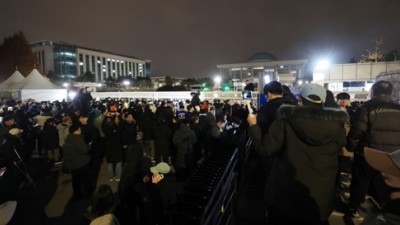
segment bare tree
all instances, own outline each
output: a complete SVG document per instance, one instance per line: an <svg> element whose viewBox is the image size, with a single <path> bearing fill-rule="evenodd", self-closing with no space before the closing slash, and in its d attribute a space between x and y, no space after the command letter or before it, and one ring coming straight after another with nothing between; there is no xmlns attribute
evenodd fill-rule
<svg viewBox="0 0 400 225"><path fill-rule="evenodd" d="M362 55L362 60L361 58L360 62L378 62L384 60L384 56L383 51L384 40L383 37L379 36L381 37L377 37L373 40L372 41L374 45L375 49L373 51L367 50L366 49L367 54L366 55Z"/></svg>

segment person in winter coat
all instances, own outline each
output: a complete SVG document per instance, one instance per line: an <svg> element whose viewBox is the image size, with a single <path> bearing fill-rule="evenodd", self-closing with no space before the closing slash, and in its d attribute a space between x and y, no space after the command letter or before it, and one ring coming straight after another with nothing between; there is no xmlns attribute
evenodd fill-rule
<svg viewBox="0 0 400 225"><path fill-rule="evenodd" d="M14 116L8 115L6 117L5 115L0 125L0 147L1 147L5 139L8 134L9 130L13 128L16 128L17 126Z"/></svg>
<svg viewBox="0 0 400 225"><path fill-rule="evenodd" d="M121 175L122 174L123 158L122 140L121 133L123 124L123 120L120 114L115 106L111 106L109 111L108 111L106 116L103 120L102 125L102 129L105 135L107 143L106 144L106 160L108 164L108 169L109 181L120 181Z"/></svg>
<svg viewBox="0 0 400 225"><path fill-rule="evenodd" d="M66 139L63 147L64 153L64 163L67 169L71 170L73 193L74 197L79 198L90 196L94 191L96 187L92 185L92 174L91 170L90 163L91 158L89 153L89 149L82 136L81 135L81 130L79 125L73 125L68 128L70 133ZM82 192L82 185L84 188L85 192Z"/></svg>
<svg viewBox="0 0 400 225"><path fill-rule="evenodd" d="M177 148L176 165L175 170L176 168L176 175L178 179L185 181L188 179L192 172L194 166L193 153L193 146L197 140L195 132L189 127L189 123L188 119L184 119L181 123L180 128L174 133L173 138L173 143Z"/></svg>
<svg viewBox="0 0 400 225"><path fill-rule="evenodd" d="M143 140L145 156L154 160L155 154L155 143L154 138L155 114L151 111L150 106L151 105L146 105L144 109L144 112L140 121L137 122L141 123L141 127L143 132Z"/></svg>
<svg viewBox="0 0 400 225"><path fill-rule="evenodd" d="M267 156L274 159L271 166L271 170L267 178L265 188L265 200L268 207L269 219L272 224L327 224L330 215L334 208L336 175L338 168L338 162L337 157L340 150L346 143L346 137L345 124L348 120L348 114L342 110L333 108L329 109L323 108L323 103L326 97L326 91L322 86L315 84L305 84L300 91L301 106L281 106L278 117L271 125L267 133L263 136L260 128L254 115L249 115L248 119L250 135L253 141L253 145L258 154L262 156Z"/></svg>
<svg viewBox="0 0 400 225"><path fill-rule="evenodd" d="M171 155L171 146L172 130L167 126L167 122L163 116L159 116L157 120L157 124L154 126L155 144L155 161L158 162L167 162L168 159Z"/></svg>
<svg viewBox="0 0 400 225"><path fill-rule="evenodd" d="M370 166L378 171L380 171L385 183L392 188L392 192L390 194L390 199L382 208L377 214L371 213L366 217L362 223L362 225L396 225L400 224L400 151L398 150L390 154L386 152L377 149L365 148L364 153L367 162Z"/></svg>
<svg viewBox="0 0 400 225"><path fill-rule="evenodd" d="M21 140L21 137L23 130L17 128L13 128L5 135L5 139L2 146L0 150L0 156L5 164L5 166L9 172L9 174L12 174L12 179L14 183L18 186L25 180L24 173L28 172L25 164L28 158L24 151L23 144Z"/></svg>
<svg viewBox="0 0 400 225"><path fill-rule="evenodd" d="M200 99L197 92L191 92L191 97L192 97L191 101L191 105L194 107L200 105Z"/></svg>
<svg viewBox="0 0 400 225"><path fill-rule="evenodd" d="M62 148L64 144L65 140L69 133L69 128L72 124L72 119L68 116L64 116L62 119L61 123L57 124L56 128L57 128L58 133L59 137L59 146Z"/></svg>
<svg viewBox="0 0 400 225"><path fill-rule="evenodd" d="M125 114L124 115L124 119L122 129L122 146L124 150L124 162L127 163L136 163L143 155L143 149L141 144L137 142L137 136L138 132L137 131L138 127L136 122L131 113L127 113Z"/></svg>
<svg viewBox="0 0 400 225"><path fill-rule="evenodd" d="M56 127L56 122L54 118L51 118L47 119L44 125L42 133L42 141L43 147L47 152L49 163L52 163L57 162L60 160L59 155L59 147L60 149L59 142L59 136L58 131Z"/></svg>
<svg viewBox="0 0 400 225"><path fill-rule="evenodd" d="M202 137L203 129L200 125L199 122L199 116L196 115L191 117L191 122L190 127L194 132L196 136L196 141L193 147L193 159L196 164L199 163L203 156L202 157L202 152L204 145L204 141L205 137Z"/></svg>
<svg viewBox="0 0 400 225"><path fill-rule="evenodd" d="M162 162L151 168L150 169L152 176L147 182L147 189L145 199L143 204L144 208L144 216L145 220L144 224L154 225L157 224L169 224L169 212L172 208L173 204L176 200L176 191L175 180L174 176L170 172L171 168L167 163Z"/></svg>

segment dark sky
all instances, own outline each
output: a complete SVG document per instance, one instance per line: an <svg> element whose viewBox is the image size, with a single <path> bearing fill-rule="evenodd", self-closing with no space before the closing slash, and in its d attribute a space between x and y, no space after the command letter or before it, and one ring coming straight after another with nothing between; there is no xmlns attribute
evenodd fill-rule
<svg viewBox="0 0 400 225"><path fill-rule="evenodd" d="M157 76L174 76L197 77L212 76L217 73L216 64L245 62L254 53L262 51L270 52L281 60L312 58L327 54L337 62L348 62L351 57L359 58L368 49L373 49L372 40L379 35L385 39L385 51L400 49L400 0L266 0L92 0L12 0L0 2L0 39L10 36L19 30L23 31L29 41L48 40L63 41L79 45L152 60L152 75Z"/></svg>

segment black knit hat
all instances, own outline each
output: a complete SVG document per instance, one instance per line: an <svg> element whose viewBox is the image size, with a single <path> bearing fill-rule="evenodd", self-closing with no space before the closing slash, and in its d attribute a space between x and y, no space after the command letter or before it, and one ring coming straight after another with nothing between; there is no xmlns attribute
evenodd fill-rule
<svg viewBox="0 0 400 225"><path fill-rule="evenodd" d="M350 99L350 95L348 93L344 92L337 94L336 97L337 100L342 99Z"/></svg>
<svg viewBox="0 0 400 225"><path fill-rule="evenodd" d="M280 82L276 81L272 81L268 83L264 86L264 94L267 94L268 92L274 94L282 94L283 92L282 84Z"/></svg>
<svg viewBox="0 0 400 225"><path fill-rule="evenodd" d="M78 130L79 128L80 130L80 126L76 124L74 124L70 126L69 129L69 133L71 134Z"/></svg>

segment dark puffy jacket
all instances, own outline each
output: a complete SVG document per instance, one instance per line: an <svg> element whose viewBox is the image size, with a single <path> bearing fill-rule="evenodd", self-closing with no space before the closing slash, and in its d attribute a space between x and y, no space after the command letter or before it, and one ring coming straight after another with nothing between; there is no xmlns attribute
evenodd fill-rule
<svg viewBox="0 0 400 225"><path fill-rule="evenodd" d="M253 140L253 145L259 155L271 157L271 170L267 179L265 190L265 196L267 204L277 210L296 219L305 221L309 224L317 224L321 221L327 220L333 210L335 197L335 179L338 167L337 157L341 148L345 145L346 137L344 125L348 120L347 113L339 109L327 109L311 107L282 106L279 110L278 119L272 123L267 134L263 136L260 127L256 125L249 127L250 134Z"/></svg>
<svg viewBox="0 0 400 225"><path fill-rule="evenodd" d="M76 169L81 167L84 166L90 162L91 158L89 153L89 149L84 140L83 136L74 134L69 134L66 139L63 148L64 155L63 158L65 166L69 169Z"/></svg>
<svg viewBox="0 0 400 225"><path fill-rule="evenodd" d="M189 126L182 124L181 124L179 129L174 133L173 138L173 142L174 144L177 148L177 153L176 164L182 168L186 168L189 163L192 163L193 146L196 141L196 135L193 130L191 130Z"/></svg>
<svg viewBox="0 0 400 225"><path fill-rule="evenodd" d="M105 117L103 120L102 125L102 129L105 135L107 143L106 146L106 159L107 163L114 163L121 162L123 161L123 157L122 142L121 132L123 121L121 117L113 118ZM115 121L119 121L118 123Z"/></svg>
<svg viewBox="0 0 400 225"><path fill-rule="evenodd" d="M352 122L350 131L347 140L347 150L363 154L363 147L369 147L385 151L391 152L400 148L400 140L399 136L400 130L400 106L394 103L388 101L388 98L380 97L375 97L368 101L363 105L357 108L356 111L352 117Z"/></svg>
<svg viewBox="0 0 400 225"><path fill-rule="evenodd" d="M122 130L122 145L129 145L133 144L137 142L136 137L137 139L137 125L135 122L131 123L128 123L124 121L123 123Z"/></svg>
<svg viewBox="0 0 400 225"><path fill-rule="evenodd" d="M43 128L42 141L44 149L49 150L59 148L59 136L58 131L55 125L51 124L45 124Z"/></svg>
<svg viewBox="0 0 400 225"><path fill-rule="evenodd" d="M277 113L278 109L284 102L283 103L283 98L279 97L281 98L277 98L269 100L266 104L261 107L257 115L257 124L262 129L263 135L267 132L269 127L272 123L277 117Z"/></svg>

